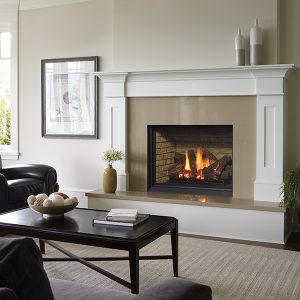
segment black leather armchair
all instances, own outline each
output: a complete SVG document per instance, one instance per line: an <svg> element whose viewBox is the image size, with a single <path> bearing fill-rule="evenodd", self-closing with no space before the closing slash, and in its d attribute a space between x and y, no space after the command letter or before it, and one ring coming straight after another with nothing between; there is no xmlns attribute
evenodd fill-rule
<svg viewBox="0 0 300 300"><path fill-rule="evenodd" d="M40 193L44 193L48 195L54 192L54 186L57 180L57 174L55 169L48 165L36 164L27 164L25 165L13 165L0 169L0 212L4 212L15 209L25 207L27 206L27 199L29 195L35 195Z"/></svg>

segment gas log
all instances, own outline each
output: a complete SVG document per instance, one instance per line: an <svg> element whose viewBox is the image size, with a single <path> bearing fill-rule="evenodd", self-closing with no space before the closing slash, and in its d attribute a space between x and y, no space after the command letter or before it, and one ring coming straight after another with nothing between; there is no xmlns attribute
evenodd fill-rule
<svg viewBox="0 0 300 300"><path fill-rule="evenodd" d="M191 169L193 174L196 174L197 173L196 162L196 156L194 150L188 150L188 157Z"/></svg>
<svg viewBox="0 0 300 300"><path fill-rule="evenodd" d="M175 152L175 156L174 157L175 163L180 163L185 161L185 155L178 152Z"/></svg>
<svg viewBox="0 0 300 300"><path fill-rule="evenodd" d="M203 154L207 156L209 160L210 164L212 164L217 161L217 159L214 154L209 151L206 149L203 151Z"/></svg>
<svg viewBox="0 0 300 300"><path fill-rule="evenodd" d="M218 162L218 166L216 170L216 174L219 175L221 175L222 171L224 170L227 165L232 163L231 157L227 155L224 155Z"/></svg>
<svg viewBox="0 0 300 300"><path fill-rule="evenodd" d="M176 163L172 166L169 168L168 174L171 178L174 177L178 177L178 175L180 172L180 171L184 170L185 163L183 160L183 162L176 164Z"/></svg>
<svg viewBox="0 0 300 300"><path fill-rule="evenodd" d="M186 160L186 155L176 152L175 155L175 163L170 166L168 173L171 179L180 179L182 175L184 179L188 179L184 176L187 174L190 175L189 180L219 181L229 181L232 177L232 160L231 156L227 155L222 156L219 160L211 152L206 149L203 150L202 156L203 160L206 156L208 158L210 165L202 169L202 178L196 178L201 172L200 170L197 170L196 161L196 155L194 150L191 149L187 151L187 156L191 170L185 170Z"/></svg>

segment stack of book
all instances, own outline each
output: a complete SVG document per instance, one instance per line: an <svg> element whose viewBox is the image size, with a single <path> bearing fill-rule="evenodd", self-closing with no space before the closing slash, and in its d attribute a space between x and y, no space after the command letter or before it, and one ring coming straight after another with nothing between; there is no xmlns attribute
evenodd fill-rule
<svg viewBox="0 0 300 300"><path fill-rule="evenodd" d="M142 214L138 214L138 213L137 209L111 209L106 216L102 216L93 219L93 224L111 225L122 226L133 227L145 221L149 216L149 215Z"/></svg>

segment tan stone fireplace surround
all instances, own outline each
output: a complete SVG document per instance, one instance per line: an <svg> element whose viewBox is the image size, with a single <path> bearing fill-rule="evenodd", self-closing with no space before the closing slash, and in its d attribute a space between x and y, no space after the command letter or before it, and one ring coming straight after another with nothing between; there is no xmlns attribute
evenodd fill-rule
<svg viewBox="0 0 300 300"><path fill-rule="evenodd" d="M256 108L255 97L249 96L243 97L237 96L235 97L194 97L170 97L130 98L128 102L128 144L128 171L130 175L129 186L129 190L134 191L147 191L147 125L233 125L233 137L234 165L233 176L234 180L233 191L233 197L240 198L253 198L253 183L255 179L255 136Z"/></svg>

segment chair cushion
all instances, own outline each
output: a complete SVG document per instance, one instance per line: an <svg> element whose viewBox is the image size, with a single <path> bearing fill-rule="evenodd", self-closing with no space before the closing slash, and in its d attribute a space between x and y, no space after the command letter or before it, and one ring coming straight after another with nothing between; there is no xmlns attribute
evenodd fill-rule
<svg viewBox="0 0 300 300"><path fill-rule="evenodd" d="M44 182L40 180L36 179L28 178L25 178L21 179L9 180L7 181L8 185L8 200L9 204L22 204L22 206L26 206L27 204L27 199L29 195L35 195L41 193L43 193L44 189Z"/></svg>
<svg viewBox="0 0 300 300"><path fill-rule="evenodd" d="M41 253L38 247L31 238L0 238L0 286L12 289L20 300L54 300L53 294L50 285L47 275L43 267L43 262Z"/></svg>
<svg viewBox="0 0 300 300"><path fill-rule="evenodd" d="M136 298L128 291L127 293L115 290L98 287L94 287L76 282L58 279L50 278L51 287L54 295L55 300L131 300Z"/></svg>
<svg viewBox="0 0 300 300"><path fill-rule="evenodd" d="M133 300L212 300L212 292L211 287L180 278L171 278L158 283L153 286L142 291L139 295L130 294L129 289L127 293L116 290L87 285L76 282L51 278L50 281L55 300Z"/></svg>
<svg viewBox="0 0 300 300"><path fill-rule="evenodd" d="M139 299L155 300L159 299L168 300L175 300L173 299L180 300L212 300L212 291L209 286L193 282L192 281L174 277L169 279L164 280L145 290L140 293Z"/></svg>

